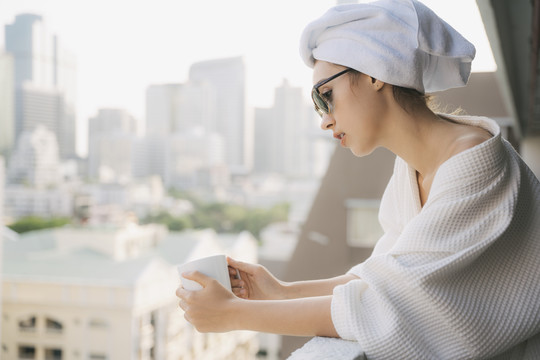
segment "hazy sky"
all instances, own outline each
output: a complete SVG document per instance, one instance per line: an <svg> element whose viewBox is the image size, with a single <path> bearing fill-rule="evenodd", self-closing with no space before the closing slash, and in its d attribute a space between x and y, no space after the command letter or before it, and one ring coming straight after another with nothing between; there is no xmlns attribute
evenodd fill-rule
<svg viewBox="0 0 540 360"><path fill-rule="evenodd" d="M247 68L248 105L266 107L272 105L274 90L286 77L292 85L304 88L307 100L311 81L311 70L303 64L298 54L298 40L303 27L335 4L335 0L137 0L0 0L0 49L4 48L4 25L13 23L16 14L27 12L42 15L49 31L57 35L64 45L77 58L78 120L83 132L88 118L96 114L98 108L117 107L126 109L141 121L144 117L146 87L151 84L185 82L190 65L198 61L235 56L244 56ZM476 4L475 0L423 0L426 4L477 46L477 54L472 71L493 71L495 66Z"/></svg>

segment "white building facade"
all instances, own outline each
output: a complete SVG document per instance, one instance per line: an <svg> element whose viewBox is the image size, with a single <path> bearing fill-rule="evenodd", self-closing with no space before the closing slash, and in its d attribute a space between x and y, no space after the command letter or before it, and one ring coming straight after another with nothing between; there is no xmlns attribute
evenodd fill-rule
<svg viewBox="0 0 540 360"><path fill-rule="evenodd" d="M122 228L67 229L46 230L23 236L16 242L5 242L7 259L2 287L3 309L1 357L7 359L79 359L106 360L233 359L253 359L258 349L256 333L243 331L220 334L200 334L186 321L174 294L180 280L175 265L198 257L221 253L246 261L256 261L256 240L246 233L223 237L209 231L169 234L160 226L150 225L142 227L132 224Z"/></svg>
<svg viewBox="0 0 540 360"><path fill-rule="evenodd" d="M44 126L40 125L31 131L24 131L20 136L16 147L12 154L8 169L8 179L10 183L24 183L39 188L49 187L58 185L61 181L60 162L59 155L58 144L55 134Z"/></svg>

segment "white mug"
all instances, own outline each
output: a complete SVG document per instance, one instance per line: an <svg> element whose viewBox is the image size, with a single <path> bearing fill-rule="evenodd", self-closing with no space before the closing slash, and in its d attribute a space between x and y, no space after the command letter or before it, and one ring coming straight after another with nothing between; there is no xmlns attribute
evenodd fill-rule
<svg viewBox="0 0 540 360"><path fill-rule="evenodd" d="M202 286L198 282L187 279L181 276L184 272L197 271L218 281L227 289L231 292L231 286L227 261L225 255L215 255L194 260L177 266L180 275L182 286L184 289L192 291L202 289Z"/></svg>

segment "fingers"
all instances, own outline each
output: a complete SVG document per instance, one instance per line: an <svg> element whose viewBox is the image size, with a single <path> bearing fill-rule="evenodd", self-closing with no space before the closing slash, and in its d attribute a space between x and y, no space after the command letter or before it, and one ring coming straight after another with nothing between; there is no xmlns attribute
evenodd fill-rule
<svg viewBox="0 0 540 360"><path fill-rule="evenodd" d="M241 277L238 269L231 266L228 267L229 275L232 279L239 279Z"/></svg>
<svg viewBox="0 0 540 360"><path fill-rule="evenodd" d="M248 294L245 288L235 287L237 288L232 288L232 293L238 297L246 299L248 298Z"/></svg>
<svg viewBox="0 0 540 360"><path fill-rule="evenodd" d="M240 279L236 279L235 278L231 279L231 284L232 292L237 296L243 298L247 298L248 293L247 292L244 281Z"/></svg>
<svg viewBox="0 0 540 360"><path fill-rule="evenodd" d="M245 287L245 283L242 279L238 279L234 278L232 279L231 280L231 287L234 288L241 288Z"/></svg>
<svg viewBox="0 0 540 360"><path fill-rule="evenodd" d="M185 289L181 286L177 288L176 292L176 296L181 299L185 299L186 297L186 296L191 292Z"/></svg>
<svg viewBox="0 0 540 360"><path fill-rule="evenodd" d="M229 257L227 257L227 261L229 265L230 266L241 271L249 273L251 268L253 265L248 263L240 262L242 261L237 261Z"/></svg>
<svg viewBox="0 0 540 360"><path fill-rule="evenodd" d="M186 278L184 279L192 280L198 283L203 287L207 286L209 282L213 281L213 279L197 271L192 271L190 272L182 273L182 277Z"/></svg>
<svg viewBox="0 0 540 360"><path fill-rule="evenodd" d="M180 299L179 302L179 306L182 310L187 311L188 305L188 300L190 296L191 292L187 290L180 286L176 291L176 296Z"/></svg>
<svg viewBox="0 0 540 360"><path fill-rule="evenodd" d="M182 298L179 302L179 306L184 312L187 311L187 305L186 303Z"/></svg>

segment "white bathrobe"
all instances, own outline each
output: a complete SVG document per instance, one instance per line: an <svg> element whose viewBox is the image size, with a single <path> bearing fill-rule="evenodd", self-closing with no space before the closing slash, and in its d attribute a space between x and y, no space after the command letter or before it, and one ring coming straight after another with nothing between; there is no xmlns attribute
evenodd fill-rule
<svg viewBox="0 0 540 360"><path fill-rule="evenodd" d="M332 304L332 321L341 338L357 342L356 348L347 342L352 360L363 350L368 359L476 359L481 358L540 359L540 184L509 143L502 139L498 125L488 118L446 116L452 120L485 128L494 135L489 140L454 156L440 166L433 181L427 202L421 208L415 170L397 157L393 175L383 196L379 216L384 233L370 258L349 271L360 278L335 288ZM332 345L319 352L319 358L331 358L332 346L339 347L339 342L323 341L319 337L304 347L306 353L318 347L316 343ZM304 358L299 350L292 358Z"/></svg>

